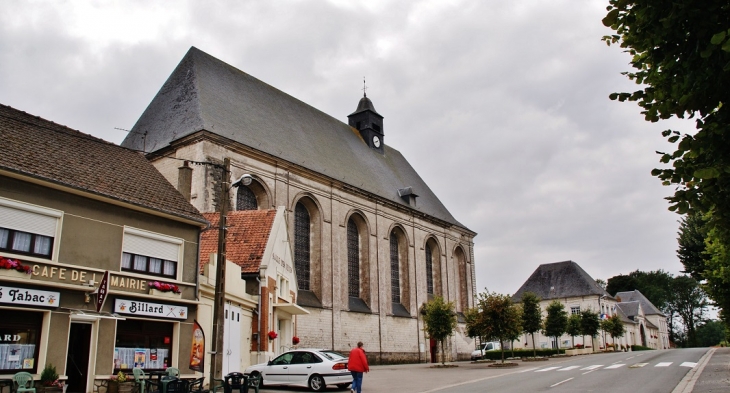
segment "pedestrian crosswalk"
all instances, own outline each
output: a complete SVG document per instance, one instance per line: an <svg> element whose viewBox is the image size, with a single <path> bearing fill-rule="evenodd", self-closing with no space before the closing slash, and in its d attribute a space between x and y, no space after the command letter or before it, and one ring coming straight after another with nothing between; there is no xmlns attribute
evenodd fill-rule
<svg viewBox="0 0 730 393"><path fill-rule="evenodd" d="M554 371L558 372L576 370L582 371L609 370L619 369L623 367L634 368L641 368L652 365L649 363L615 363L608 365L597 364L593 365L574 365L562 367L558 366L554 366L541 368L533 368L521 371L522 372L547 372ZM673 366L693 368L698 364L695 362L684 362L680 363L676 362L658 362L652 367L664 368Z"/></svg>

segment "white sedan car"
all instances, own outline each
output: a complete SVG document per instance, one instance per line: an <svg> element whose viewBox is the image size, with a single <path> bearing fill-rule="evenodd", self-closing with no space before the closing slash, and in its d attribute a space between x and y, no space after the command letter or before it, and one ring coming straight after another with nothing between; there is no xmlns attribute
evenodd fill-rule
<svg viewBox="0 0 730 393"><path fill-rule="evenodd" d="M335 385L341 389L347 388L352 382L353 378L347 367L348 357L336 351L317 349L296 349L284 353L266 363L251 366L245 369L244 375L261 377L260 381L264 385L284 385L308 387L315 391L323 391L327 385Z"/></svg>

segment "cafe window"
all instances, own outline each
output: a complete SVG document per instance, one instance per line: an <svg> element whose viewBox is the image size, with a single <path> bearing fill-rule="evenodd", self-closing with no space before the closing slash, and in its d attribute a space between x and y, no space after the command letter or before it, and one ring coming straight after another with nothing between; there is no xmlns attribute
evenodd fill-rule
<svg viewBox="0 0 730 393"><path fill-rule="evenodd" d="M4 321L0 327L0 374L6 374L15 373L19 371L26 371L32 373L36 373L38 360L40 339L41 335L43 316L43 312L33 312L14 310L0 309L0 320Z"/></svg>
<svg viewBox="0 0 730 393"><path fill-rule="evenodd" d="M143 274L147 274L166 277L173 279L177 279L179 275L178 266L181 257L183 240L181 239L131 228L125 228L121 266L121 270Z"/></svg>
<svg viewBox="0 0 730 393"><path fill-rule="evenodd" d="M171 366L173 323L129 319L118 321L114 355L114 372L116 373L121 370L127 371L137 367L147 370L162 370Z"/></svg>
<svg viewBox="0 0 730 393"><path fill-rule="evenodd" d="M62 216L63 212L7 199L0 197L0 247L0 251L16 254L26 255L50 259L52 258L54 242L59 221Z"/></svg>

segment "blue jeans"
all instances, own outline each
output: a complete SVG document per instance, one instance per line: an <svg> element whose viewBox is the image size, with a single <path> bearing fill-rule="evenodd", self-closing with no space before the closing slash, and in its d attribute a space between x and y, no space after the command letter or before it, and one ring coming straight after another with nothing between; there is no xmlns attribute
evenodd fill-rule
<svg viewBox="0 0 730 393"><path fill-rule="evenodd" d="M357 393L361 393L363 374L363 372L359 372L351 371L352 377L353 375L352 390L353 390Z"/></svg>

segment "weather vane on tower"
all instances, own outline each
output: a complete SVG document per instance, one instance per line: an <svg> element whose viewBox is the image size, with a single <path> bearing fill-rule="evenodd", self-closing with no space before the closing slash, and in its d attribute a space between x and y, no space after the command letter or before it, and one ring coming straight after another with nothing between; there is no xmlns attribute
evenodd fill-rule
<svg viewBox="0 0 730 393"><path fill-rule="evenodd" d="M366 97L366 92L367 88L365 80L365 77L363 77L363 89L362 89L364 93L364 97Z"/></svg>

